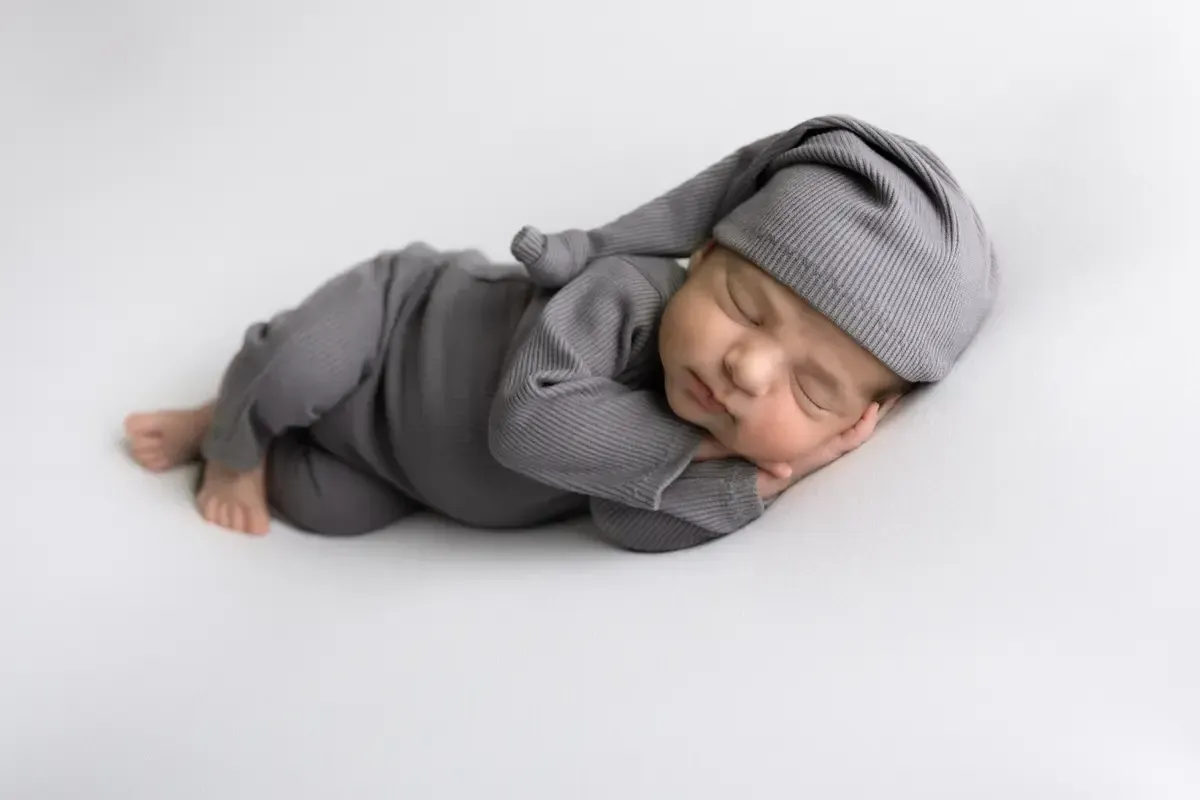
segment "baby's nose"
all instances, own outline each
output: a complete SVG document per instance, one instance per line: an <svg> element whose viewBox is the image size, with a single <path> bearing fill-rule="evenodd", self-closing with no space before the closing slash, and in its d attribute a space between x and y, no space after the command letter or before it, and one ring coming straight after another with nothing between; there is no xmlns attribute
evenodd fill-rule
<svg viewBox="0 0 1200 800"><path fill-rule="evenodd" d="M755 397L763 396L768 392L776 380L782 360L780 350L772 343L761 342L747 344L731 350L726 359L726 366L729 371L731 379L739 389Z"/></svg>

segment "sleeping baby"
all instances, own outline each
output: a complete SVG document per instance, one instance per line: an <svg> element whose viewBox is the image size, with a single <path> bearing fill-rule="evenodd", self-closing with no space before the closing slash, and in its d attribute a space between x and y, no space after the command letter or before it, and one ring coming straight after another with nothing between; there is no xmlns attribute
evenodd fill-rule
<svg viewBox="0 0 1200 800"><path fill-rule="evenodd" d="M196 409L132 414L125 424L135 460L156 472L199 459L203 470L197 501L205 520L252 535L267 532L272 517L318 535L357 535L384 528L419 510L432 510L474 527L523 528L589 511L602 538L624 549L652 552L680 550L717 539L751 524L789 486L863 444L893 404L913 387L942 380L975 335L993 304L998 262L978 214L946 166L924 146L849 116L825 116L749 144L659 198L600 228L547 234L525 227L511 245L518 266L492 265L478 252L440 252L421 243L380 254L335 277L298 305L250 327L212 402Z"/></svg>

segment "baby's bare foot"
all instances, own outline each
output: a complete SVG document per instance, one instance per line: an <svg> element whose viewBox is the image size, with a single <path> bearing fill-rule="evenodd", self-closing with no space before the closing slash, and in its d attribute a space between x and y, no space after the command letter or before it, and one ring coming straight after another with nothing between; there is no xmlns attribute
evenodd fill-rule
<svg viewBox="0 0 1200 800"><path fill-rule="evenodd" d="M227 529L244 533L260 535L268 533L270 518L266 494L264 469L260 468L247 472L236 472L215 462L210 461L205 464L203 481L197 501L201 513L206 520Z"/></svg>
<svg viewBox="0 0 1200 800"><path fill-rule="evenodd" d="M161 472L193 460L199 456L201 443L212 421L212 404L197 409L138 413L132 414L125 420L125 428L131 452L135 460L149 471Z"/></svg>

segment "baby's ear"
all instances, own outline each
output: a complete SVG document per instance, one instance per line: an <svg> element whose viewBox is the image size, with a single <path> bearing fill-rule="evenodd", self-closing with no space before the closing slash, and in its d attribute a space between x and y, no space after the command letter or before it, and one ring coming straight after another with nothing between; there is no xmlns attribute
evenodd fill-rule
<svg viewBox="0 0 1200 800"><path fill-rule="evenodd" d="M705 261L717 244L714 239L710 239L693 252L689 260L688 267L689 272L693 271Z"/></svg>

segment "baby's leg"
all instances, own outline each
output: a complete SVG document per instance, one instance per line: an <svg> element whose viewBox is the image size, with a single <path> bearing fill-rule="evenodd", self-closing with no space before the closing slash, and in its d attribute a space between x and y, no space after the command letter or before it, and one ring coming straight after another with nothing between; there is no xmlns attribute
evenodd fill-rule
<svg viewBox="0 0 1200 800"><path fill-rule="evenodd" d="M301 530L331 536L351 536L370 532L385 527L418 510L420 506L380 479L357 470L311 442L305 432L294 432L277 439L270 452L266 474L266 486L271 505L280 517Z"/></svg>
<svg viewBox="0 0 1200 800"><path fill-rule="evenodd" d="M196 409L149 412L133 414L126 421L126 429L134 459L151 471L162 471L197 458L213 417L214 402ZM205 519L229 529L252 534L265 534L269 526L269 513L263 487L263 469L240 472L231 470L215 462L209 462L205 468L203 485L198 496L198 506Z"/></svg>
<svg viewBox="0 0 1200 800"><path fill-rule="evenodd" d="M264 530L267 503L263 467L270 442L289 429L307 427L361 385L370 374L387 339L387 286L391 273L390 260L382 258L363 263L328 282L297 307L250 328L239 351L224 376L217 401L201 410L134 415L126 421L134 456L149 469L164 469L199 455L207 461L199 502L206 519L232 529L253 532Z"/></svg>
<svg viewBox="0 0 1200 800"><path fill-rule="evenodd" d="M372 373L388 337L387 290L391 274L390 261L378 258L345 272L318 289L299 306L279 314L267 322L250 326L240 350L225 373L213 414L212 425L202 443L202 456L241 473L262 466L269 442L291 428L307 428L358 388Z"/></svg>
<svg viewBox="0 0 1200 800"><path fill-rule="evenodd" d="M134 459L151 471L163 471L199 457L202 443L210 427L215 403L210 403L197 409L148 412L133 414L126 420L126 429ZM264 476L261 468L243 472L234 471L216 462L210 462L205 466L204 482L197 499L198 507L206 520L230 529L250 534L265 534L269 526L269 513L263 486Z"/></svg>

